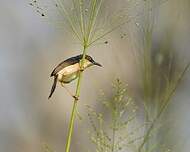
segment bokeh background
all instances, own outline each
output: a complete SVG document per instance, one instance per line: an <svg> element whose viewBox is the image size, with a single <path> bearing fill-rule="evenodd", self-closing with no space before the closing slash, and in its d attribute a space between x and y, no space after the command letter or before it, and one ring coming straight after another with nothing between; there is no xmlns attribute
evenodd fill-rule
<svg viewBox="0 0 190 152"><path fill-rule="evenodd" d="M49 77L52 70L59 62L69 57L80 53L81 48L78 42L72 38L67 29L61 29L51 24L37 13L29 5L30 1L24 0L0 0L0 99L0 152L6 152L43 151L43 143L49 143L55 151L63 151L65 141L68 122L72 104L72 99L65 90L58 86L53 96L50 100L47 99L53 80ZM82 83L82 92L79 110L83 120L77 120L72 147L73 151L82 152L86 151L90 147L85 143L88 139L87 131L89 127L88 121L86 118L86 113L85 104L90 104L96 108L100 108L97 101L99 92L102 89L109 92L111 84L114 78L119 77L128 84L130 92L137 93L139 89L137 83L139 78L134 60L134 51L140 49L141 45L138 41L141 37L139 28L134 25L141 25L144 16L140 16L105 38L108 44L104 44L104 39L89 50L89 54L104 66L103 68L92 67L86 71ZM180 58L180 64L187 63L190 59L190 0L169 0L161 5L157 11L153 38L154 42L153 48L161 47L162 40L166 41L170 48L175 51ZM181 152L188 152L190 143L190 109L190 72L187 72L182 83L179 87L173 101L170 106L170 117L176 121L175 134L170 138L171 142L177 138L183 143L179 145ZM135 0L131 0L131 5L130 14L134 14L139 9L143 9L142 4L132 5ZM109 0L110 6L109 11L115 7L119 7L124 5L114 0ZM75 87L75 82L68 86L73 92Z"/></svg>

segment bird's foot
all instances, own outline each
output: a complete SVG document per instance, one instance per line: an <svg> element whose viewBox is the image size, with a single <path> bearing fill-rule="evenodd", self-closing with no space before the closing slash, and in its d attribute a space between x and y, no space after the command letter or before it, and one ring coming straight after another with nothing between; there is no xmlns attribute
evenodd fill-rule
<svg viewBox="0 0 190 152"><path fill-rule="evenodd" d="M83 72L84 71L84 67L80 67L80 72Z"/></svg>
<svg viewBox="0 0 190 152"><path fill-rule="evenodd" d="M75 100L76 101L80 100L78 99L80 98L74 95L72 96Z"/></svg>

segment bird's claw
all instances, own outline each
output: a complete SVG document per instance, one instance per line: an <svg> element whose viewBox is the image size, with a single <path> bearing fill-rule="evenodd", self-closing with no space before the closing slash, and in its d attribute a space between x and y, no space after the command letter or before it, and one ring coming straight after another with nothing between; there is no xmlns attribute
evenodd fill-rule
<svg viewBox="0 0 190 152"><path fill-rule="evenodd" d="M80 98L74 95L72 96L77 102L79 99Z"/></svg>
<svg viewBox="0 0 190 152"><path fill-rule="evenodd" d="M80 72L83 72L84 71L84 67L80 67Z"/></svg>

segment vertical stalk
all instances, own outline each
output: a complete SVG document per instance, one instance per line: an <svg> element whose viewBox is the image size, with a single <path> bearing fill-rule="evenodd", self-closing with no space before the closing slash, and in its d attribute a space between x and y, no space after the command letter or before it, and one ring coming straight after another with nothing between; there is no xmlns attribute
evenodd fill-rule
<svg viewBox="0 0 190 152"><path fill-rule="evenodd" d="M77 104L78 100L76 99L74 99L73 108L72 106L72 111L69 124L69 129L67 137L66 147L65 152L70 152L70 148L71 142L73 131L74 125L74 121L76 116L76 112ZM75 96L78 98L80 95L81 82L82 78L82 71L80 71L79 74L79 76L77 84ZM86 42L84 44L83 53L83 57L81 61L80 67L83 68L85 56L86 55L86 51L87 47Z"/></svg>
<svg viewBox="0 0 190 152"><path fill-rule="evenodd" d="M116 111L115 113L116 108L113 113L113 117L112 118L113 124L112 137L112 145L111 152L114 152L115 150L115 143L116 129Z"/></svg>

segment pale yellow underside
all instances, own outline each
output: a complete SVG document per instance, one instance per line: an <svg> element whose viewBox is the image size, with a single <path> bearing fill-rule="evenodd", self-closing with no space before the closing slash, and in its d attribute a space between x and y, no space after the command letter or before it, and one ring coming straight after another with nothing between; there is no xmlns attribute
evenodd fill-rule
<svg viewBox="0 0 190 152"><path fill-rule="evenodd" d="M60 71L58 73L58 80L61 82L66 83L71 81L77 78L78 76L79 70L80 72L80 67L79 63L76 63L76 64L68 66L64 68ZM88 60L85 60L84 64L84 68L86 68L92 65Z"/></svg>

